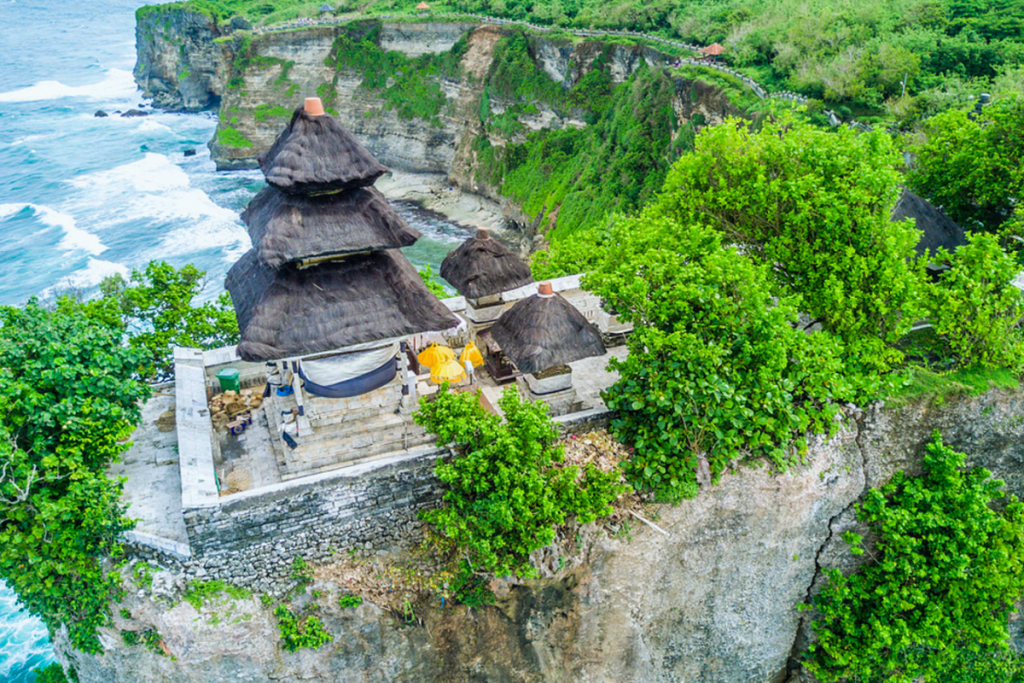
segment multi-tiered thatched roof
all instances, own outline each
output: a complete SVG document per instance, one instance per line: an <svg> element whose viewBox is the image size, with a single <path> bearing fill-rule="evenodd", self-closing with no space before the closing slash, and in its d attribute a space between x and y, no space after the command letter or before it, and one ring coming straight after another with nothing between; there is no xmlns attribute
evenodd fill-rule
<svg viewBox="0 0 1024 683"><path fill-rule="evenodd" d="M275 270L261 261L252 250L231 268L226 287L231 291L242 339L237 352L244 359L262 360L295 357L325 352L374 341L399 337L426 331L437 331L455 327L459 323L444 304L427 291L415 267L399 252L388 250L355 256L305 269L289 265Z"/></svg>
<svg viewBox="0 0 1024 683"><path fill-rule="evenodd" d="M894 209L891 217L893 221L909 218L914 218L917 229L921 231L921 238L915 248L919 256L934 255L941 246L951 252L967 242L964 230L957 224L948 218L929 202L908 189L904 188L901 196Z"/></svg>
<svg viewBox="0 0 1024 683"><path fill-rule="evenodd" d="M272 186L267 186L253 199L241 216L261 260L274 268L316 254L320 257L338 256L353 253L410 246L420 237L420 233L408 226L375 188L360 188L336 194L310 196L286 193Z"/></svg>
<svg viewBox="0 0 1024 683"><path fill-rule="evenodd" d="M248 361L280 360L339 350L350 346L458 326L459 320L428 291L415 269L397 248L413 244L420 234L410 228L371 185L387 169L324 111L315 97L295 113L289 125L260 162L270 185L255 198L243 215L255 246L230 269L226 285L232 296L240 331L239 356Z"/></svg>
<svg viewBox="0 0 1024 683"><path fill-rule="evenodd" d="M479 299L523 286L533 281L529 267L521 258L499 242L491 238L487 230L481 227L474 238L468 239L443 260L440 271L441 277L449 283L462 295L471 299Z"/></svg>
<svg viewBox="0 0 1024 683"><path fill-rule="evenodd" d="M538 373L551 368L564 365L587 357L604 355L606 350L599 331L573 306L561 296L551 291L550 283L543 283L538 294L517 302L512 308L502 314L498 321L490 330L491 336L522 373Z"/></svg>
<svg viewBox="0 0 1024 683"><path fill-rule="evenodd" d="M288 192L312 194L372 185L388 169L377 161L353 136L331 117L322 113L315 115L300 107L295 111L289 125L259 162L268 183Z"/></svg>

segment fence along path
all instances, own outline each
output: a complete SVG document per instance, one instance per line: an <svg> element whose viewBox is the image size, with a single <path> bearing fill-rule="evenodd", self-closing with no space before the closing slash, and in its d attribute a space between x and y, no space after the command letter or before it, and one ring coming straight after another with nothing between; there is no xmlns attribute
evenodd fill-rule
<svg viewBox="0 0 1024 683"><path fill-rule="evenodd" d="M525 21L497 18L469 13L442 13L421 16L448 21L465 19L488 24L524 27L536 32L545 33L557 31L581 37L625 37L645 40L697 52L702 47L663 37L640 32L593 29L573 29L536 25ZM808 98L791 91L778 91L770 93L753 79L748 76L717 62L692 58L680 58L679 63L714 69L735 77L752 90L757 97L764 99L769 97L783 99L799 104L807 104ZM348 14L338 17L302 18L289 22L253 29L257 33L276 32L308 27L337 25L348 23L362 14ZM366 18L387 20L392 19L407 19L411 15L383 14Z"/></svg>

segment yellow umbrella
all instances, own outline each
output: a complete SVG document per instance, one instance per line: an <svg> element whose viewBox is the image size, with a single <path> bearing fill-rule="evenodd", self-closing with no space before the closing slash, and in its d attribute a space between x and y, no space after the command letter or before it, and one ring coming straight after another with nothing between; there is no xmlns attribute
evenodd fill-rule
<svg viewBox="0 0 1024 683"><path fill-rule="evenodd" d="M456 382L465 378L465 370L459 362L453 358L441 362L431 369L430 378L433 382L440 384L444 382Z"/></svg>
<svg viewBox="0 0 1024 683"><path fill-rule="evenodd" d="M481 353L473 341L471 339L467 344L459 357L459 361L464 364L467 360L471 361L474 368L479 367L484 363Z"/></svg>
<svg viewBox="0 0 1024 683"><path fill-rule="evenodd" d="M434 343L417 356L419 363L430 368L432 368L442 362L455 359L454 351L451 348Z"/></svg>

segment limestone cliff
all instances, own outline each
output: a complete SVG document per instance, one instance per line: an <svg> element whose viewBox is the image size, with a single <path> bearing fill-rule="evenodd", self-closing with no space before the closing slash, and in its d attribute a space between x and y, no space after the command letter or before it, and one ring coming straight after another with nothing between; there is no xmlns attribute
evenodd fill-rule
<svg viewBox="0 0 1024 683"><path fill-rule="evenodd" d="M168 607L180 590L171 572L158 573L152 589L129 597L104 636L106 651L98 657L72 653L82 683L277 681L389 681L453 683L543 682L646 683L697 681L704 683L778 683L802 680L798 659L806 643L808 616L796 608L817 590L824 567L854 568L839 535L853 524L852 505L868 488L882 484L898 469L919 471L922 449L933 429L941 429L948 444L969 454L969 464L988 467L1019 497L1024 491L1024 392L994 391L937 405L922 401L901 409L849 410L839 436L812 444L805 464L781 475L766 468L737 470L684 504L656 508L656 521L668 537L639 524L614 536L591 528L542 553L545 578L499 591L499 604L479 609L438 605L417 606L414 617L384 610L372 599L355 608L341 609L336 596L350 585L329 567L321 568L305 601L314 601L333 642L318 649L287 653L281 648L274 616L256 599L220 599L198 611L185 602ZM156 628L167 648L166 654L122 645L119 629Z"/></svg>

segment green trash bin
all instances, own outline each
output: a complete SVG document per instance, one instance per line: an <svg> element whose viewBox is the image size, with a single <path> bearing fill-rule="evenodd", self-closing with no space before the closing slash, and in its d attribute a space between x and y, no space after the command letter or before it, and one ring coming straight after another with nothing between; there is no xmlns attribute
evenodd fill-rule
<svg viewBox="0 0 1024 683"><path fill-rule="evenodd" d="M240 392L239 370L231 368L226 368L219 371L216 376L219 381L222 391L230 391Z"/></svg>

